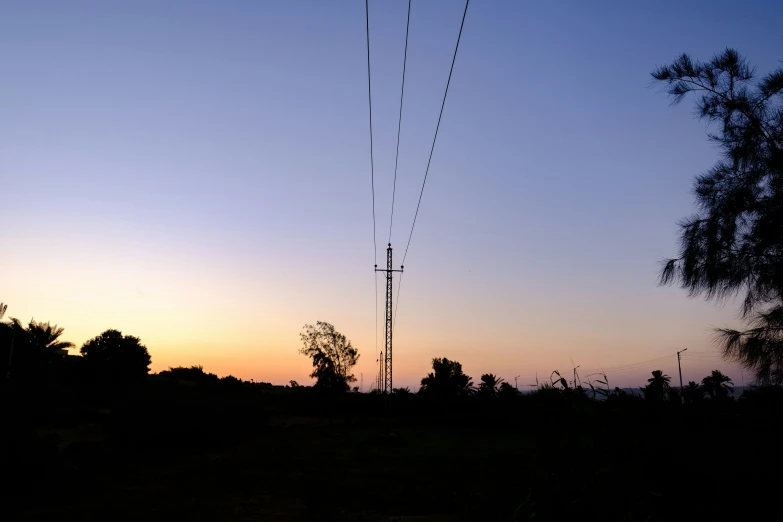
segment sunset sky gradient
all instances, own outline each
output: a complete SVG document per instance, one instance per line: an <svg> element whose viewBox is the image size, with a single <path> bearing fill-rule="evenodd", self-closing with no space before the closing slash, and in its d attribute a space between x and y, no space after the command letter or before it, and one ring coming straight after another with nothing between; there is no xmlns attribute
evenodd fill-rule
<svg viewBox="0 0 783 522"><path fill-rule="evenodd" d="M356 373L368 390L375 377L377 352L382 344L383 283L379 277L377 342L367 94L364 1L4 1L0 17L0 221L0 300L9 305L7 316L55 322L77 346L110 327L141 337L152 355L154 372L175 365L202 364L208 372L276 383L309 383L310 362L298 353L301 326L323 319L348 336L362 354ZM650 71L685 51L704 60L728 46L740 49L763 74L782 60L783 2L764 2L528 2L508 0L471 2L429 177L405 269L395 335L395 385L416 387L435 356L457 359L474 379L490 371L522 386L557 370L608 368L611 385L641 385L654 368L677 378L676 351L688 347L682 377L696 381L717 367L742 384L738 368L717 358L711 327L738 324L735 306L691 300L678 288L656 286L660 259L676 254L676 222L693 211L690 184L718 158L689 102L673 108L662 91L651 85ZM464 6L462 2L413 0L392 244L398 266L408 237ZM378 263L383 263L388 232L407 1L370 1ZM666 356L666 360L630 368L621 367Z"/></svg>

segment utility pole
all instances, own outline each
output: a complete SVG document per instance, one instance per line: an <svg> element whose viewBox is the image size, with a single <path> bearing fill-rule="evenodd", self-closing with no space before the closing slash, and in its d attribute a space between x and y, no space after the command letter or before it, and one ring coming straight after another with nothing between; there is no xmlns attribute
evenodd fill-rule
<svg viewBox="0 0 783 522"><path fill-rule="evenodd" d="M682 373L681 366L681 353L687 350L687 348L677 352L678 364L679 373L680 387L680 395L682 396L683 389ZM683 396L681 401L684 401L684 397Z"/></svg>
<svg viewBox="0 0 783 522"><path fill-rule="evenodd" d="M392 248L389 242L387 250L387 269L378 269L375 264L375 272L385 272L387 285L386 292L386 306L385 355L383 358L383 393L392 393L392 347L393 313L393 301L392 297L393 277L393 272L403 272L404 267L402 265L400 270L393 270L392 265Z"/></svg>
<svg viewBox="0 0 783 522"><path fill-rule="evenodd" d="M518 392L518 377L520 376L516 376L514 377L515 381L515 387Z"/></svg>
<svg viewBox="0 0 783 522"><path fill-rule="evenodd" d="M383 367L383 363L382 356L383 352L379 352L379 356L377 360L379 364L379 370L377 376L376 382L378 392L382 391L382 385Z"/></svg>

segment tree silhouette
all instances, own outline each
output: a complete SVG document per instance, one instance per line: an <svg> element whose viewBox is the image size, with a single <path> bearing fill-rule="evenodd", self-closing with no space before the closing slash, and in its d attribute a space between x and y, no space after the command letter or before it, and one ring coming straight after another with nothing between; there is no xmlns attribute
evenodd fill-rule
<svg viewBox="0 0 783 522"><path fill-rule="evenodd" d="M713 370L710 375L702 379L702 387L710 397L712 399L727 399L733 391L733 383L731 379L718 370Z"/></svg>
<svg viewBox="0 0 783 522"><path fill-rule="evenodd" d="M667 400L674 403L678 403L678 404L682 402L681 397L680 391L676 388L671 386L666 389L665 395Z"/></svg>
<svg viewBox="0 0 783 522"><path fill-rule="evenodd" d="M494 398L498 396L500 385L505 381L493 374L489 373L481 376L478 390L478 394L485 397Z"/></svg>
<svg viewBox="0 0 783 522"><path fill-rule="evenodd" d="M82 346L80 351L90 369L97 378L105 384L109 384L120 387L142 378L148 374L151 358L146 347L142 345L139 338L129 335L123 336L119 330L108 329L98 336L89 340Z"/></svg>
<svg viewBox="0 0 783 522"><path fill-rule="evenodd" d="M472 379L463 373L461 364L455 361L451 361L446 358L432 358L432 364L433 372L429 373L426 377L421 380L421 386L418 393L424 396L431 396L445 398L454 398L467 396L473 394L474 390Z"/></svg>
<svg viewBox="0 0 783 522"><path fill-rule="evenodd" d="M357 381L351 371L358 361L359 357L358 351L352 347L351 343L346 337L335 330L334 326L325 322L319 321L314 325L305 325L300 336L303 343L300 353L311 358L314 369L310 376L317 379L316 387L324 390L346 392L350 390L350 383Z"/></svg>
<svg viewBox="0 0 783 522"><path fill-rule="evenodd" d="M704 389L700 385L693 381L690 381L687 385L683 386L682 395L684 399L687 404L691 404L700 401L704 398Z"/></svg>
<svg viewBox="0 0 783 522"><path fill-rule="evenodd" d="M7 360L9 374L23 379L27 379L37 374L41 378L46 378L42 373L46 367L50 370L67 355L67 349L74 345L69 342L59 340L65 329L48 323L38 322L33 319L25 326L17 318L10 318L9 322L4 324L4 329L10 333L11 342L13 346L9 346L8 362Z"/></svg>
<svg viewBox="0 0 783 522"><path fill-rule="evenodd" d="M783 382L783 264L783 119L783 68L776 69L754 83L754 71L736 50L727 49L706 63L693 61L687 54L651 73L654 79L667 85L669 94L677 104L690 93L698 93L697 113L717 128L708 135L724 156L706 173L697 177L694 189L698 212L681 223L679 256L666 262L661 274L661 284L678 282L692 296L703 295L708 299L730 297L744 292L742 313L752 327L746 331L718 329L725 356L736 360L754 371L760 380Z"/></svg>
<svg viewBox="0 0 783 522"><path fill-rule="evenodd" d="M746 330L722 329L718 330L723 346L724 354L739 362L745 367L753 371L757 380L762 384L775 385L783 385L783 305L771 306L768 310L755 313L749 321L750 328Z"/></svg>
<svg viewBox="0 0 783 522"><path fill-rule="evenodd" d="M17 341L20 345L24 344L28 345L27 349L31 350L40 356L49 359L56 357L61 357L67 354L67 349L73 347L73 343L59 340L65 329L56 325L52 325L48 322L44 323L31 320L27 327L23 326L19 320L15 318L10 319L12 328L16 329L21 335Z"/></svg>
<svg viewBox="0 0 783 522"><path fill-rule="evenodd" d="M7 310L7 304L0 302L0 320L2 320Z"/></svg>
<svg viewBox="0 0 783 522"><path fill-rule="evenodd" d="M242 387L243 383L242 379L237 378L232 375L228 375L219 379L219 382L224 386L234 388L238 388Z"/></svg>
<svg viewBox="0 0 783 522"><path fill-rule="evenodd" d="M670 382L671 378L667 375L663 374L661 370L656 370L652 372L652 377L648 379L648 385L641 388L646 400L659 402L667 398L667 391L670 387Z"/></svg>
<svg viewBox="0 0 783 522"><path fill-rule="evenodd" d="M32 320L26 329L31 341L35 346L35 348L47 357L61 357L67 355L67 349L73 347L73 343L59 340L65 329L56 325L52 325L48 322L42 323Z"/></svg>

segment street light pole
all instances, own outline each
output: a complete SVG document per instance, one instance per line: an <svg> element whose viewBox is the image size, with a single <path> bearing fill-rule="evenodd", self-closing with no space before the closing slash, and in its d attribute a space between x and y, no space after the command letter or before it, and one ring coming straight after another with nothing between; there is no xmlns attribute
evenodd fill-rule
<svg viewBox="0 0 783 522"><path fill-rule="evenodd" d="M681 353L687 350L687 348L677 352L678 362L679 375L680 383L680 394L682 397L683 389L682 373L681 368ZM682 399L683 403L684 401L684 396Z"/></svg>

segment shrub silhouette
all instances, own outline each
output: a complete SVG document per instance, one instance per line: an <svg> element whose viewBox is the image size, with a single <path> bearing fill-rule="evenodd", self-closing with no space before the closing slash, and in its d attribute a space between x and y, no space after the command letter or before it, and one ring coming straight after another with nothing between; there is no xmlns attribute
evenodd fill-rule
<svg viewBox="0 0 783 522"><path fill-rule="evenodd" d="M165 379L184 382L209 383L215 383L220 381L216 374L206 373L201 365L195 365L190 367L171 367L167 370L160 372L158 376Z"/></svg>

